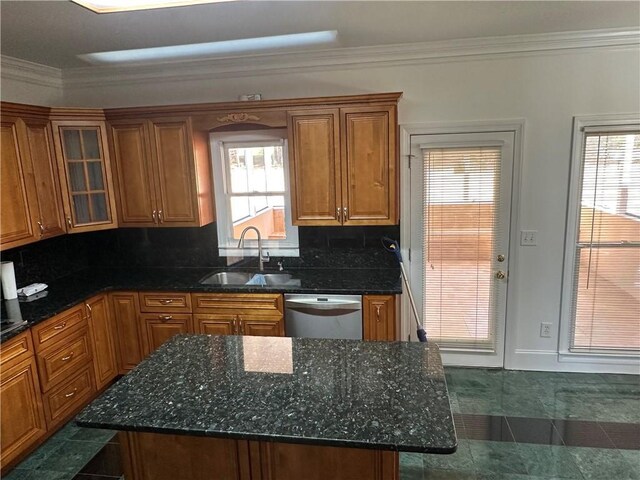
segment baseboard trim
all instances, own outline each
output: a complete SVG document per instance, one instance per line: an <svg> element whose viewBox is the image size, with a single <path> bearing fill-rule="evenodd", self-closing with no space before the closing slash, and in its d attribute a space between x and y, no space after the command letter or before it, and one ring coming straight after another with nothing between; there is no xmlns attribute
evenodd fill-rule
<svg viewBox="0 0 640 480"><path fill-rule="evenodd" d="M506 355L505 362L505 369L514 370L523 370L561 372L640 374L640 358L622 358L618 357L612 358L595 357L586 355L562 355L556 352L536 350L526 350L522 349Z"/></svg>

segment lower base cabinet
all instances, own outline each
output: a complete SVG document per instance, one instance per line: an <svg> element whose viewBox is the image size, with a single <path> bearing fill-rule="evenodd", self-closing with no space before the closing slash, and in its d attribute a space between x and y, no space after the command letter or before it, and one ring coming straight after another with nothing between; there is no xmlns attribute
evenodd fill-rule
<svg viewBox="0 0 640 480"><path fill-rule="evenodd" d="M363 339L377 341L393 341L398 340L399 327L396 312L396 297L393 295L363 295Z"/></svg>
<svg viewBox="0 0 640 480"><path fill-rule="evenodd" d="M129 480L173 480L177 478L186 478L192 480L398 480L399 465L397 452L349 448L212 438L137 432L120 432L120 440L125 478Z"/></svg>
<svg viewBox="0 0 640 480"><path fill-rule="evenodd" d="M157 349L164 343L174 336L180 334L193 333L192 318L192 314L156 314L140 314L140 322L144 355L148 355Z"/></svg>
<svg viewBox="0 0 640 480"><path fill-rule="evenodd" d="M90 367L87 367L60 385L43 395L46 418L49 429L53 429L65 422L69 416L84 406L94 397L95 391L93 372Z"/></svg>
<svg viewBox="0 0 640 480"><path fill-rule="evenodd" d="M3 362L0 383L0 441L1 447L0 468L4 470L7 465L40 440L47 432L43 407L41 399L35 359L32 351L24 359L17 362ZM2 357L5 357L5 345L3 345Z"/></svg>

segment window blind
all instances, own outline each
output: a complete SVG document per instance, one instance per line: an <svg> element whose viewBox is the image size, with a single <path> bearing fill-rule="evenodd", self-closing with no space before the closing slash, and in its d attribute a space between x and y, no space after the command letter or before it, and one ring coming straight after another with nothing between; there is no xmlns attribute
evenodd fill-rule
<svg viewBox="0 0 640 480"><path fill-rule="evenodd" d="M578 227L576 239L570 336L570 350L580 352L640 352L640 132L586 132L584 136L580 206L578 210Z"/></svg>
<svg viewBox="0 0 640 480"><path fill-rule="evenodd" d="M493 350L495 346L497 292L493 273L492 260L498 253L502 253L501 227L497 221L499 209L499 185L501 162L501 148L493 147L423 149L424 171L424 266L423 303L424 321L429 337L445 347Z"/></svg>

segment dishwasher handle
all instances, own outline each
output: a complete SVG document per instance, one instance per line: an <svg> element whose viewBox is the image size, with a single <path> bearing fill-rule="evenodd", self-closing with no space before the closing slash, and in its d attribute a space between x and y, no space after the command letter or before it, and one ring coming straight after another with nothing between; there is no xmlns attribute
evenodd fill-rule
<svg viewBox="0 0 640 480"><path fill-rule="evenodd" d="M333 310L337 309L358 311L362 309L361 301L355 300L342 300L322 302L317 301L314 297L309 299L289 299L285 300L285 306L294 309L296 308L310 310Z"/></svg>

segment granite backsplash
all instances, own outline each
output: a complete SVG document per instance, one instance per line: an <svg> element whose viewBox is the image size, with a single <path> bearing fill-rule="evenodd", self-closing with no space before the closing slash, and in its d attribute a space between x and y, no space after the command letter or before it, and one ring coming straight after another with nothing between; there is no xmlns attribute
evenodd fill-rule
<svg viewBox="0 0 640 480"><path fill-rule="evenodd" d="M47 283L91 267L166 267L221 268L227 265L226 258L218 257L216 223L198 228L126 228L79 234L65 235L2 252L2 261L14 261L18 287L35 282ZM380 240L383 235L399 240L400 226L383 227L299 227L300 257L272 258L265 268L276 268L276 261L283 260L285 268L399 268L395 256L383 249Z"/></svg>

